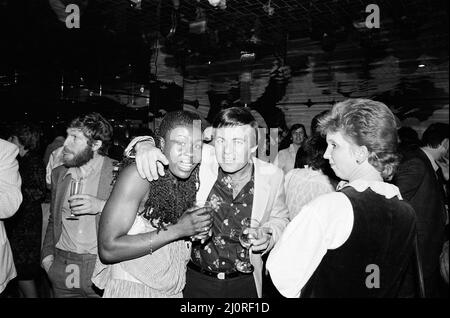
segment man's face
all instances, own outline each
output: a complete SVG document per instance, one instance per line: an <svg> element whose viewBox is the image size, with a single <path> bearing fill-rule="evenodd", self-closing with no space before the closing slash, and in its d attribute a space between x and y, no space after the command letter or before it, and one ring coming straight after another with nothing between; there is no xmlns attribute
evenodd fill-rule
<svg viewBox="0 0 450 318"><path fill-rule="evenodd" d="M304 133L303 128L298 128L298 129L292 132L292 142L297 145L301 145L303 142L305 138L305 134Z"/></svg>
<svg viewBox="0 0 450 318"><path fill-rule="evenodd" d="M63 156L63 162L66 167L81 167L93 158L94 152L91 146L88 145L88 140L81 130L76 128L67 128L67 137L64 143Z"/></svg>
<svg viewBox="0 0 450 318"><path fill-rule="evenodd" d="M255 129L248 125L244 125L242 126L216 128L214 132L214 138L213 140L215 149L216 157L221 168L227 173L234 173L240 170L251 160L252 152L255 152L257 147Z"/></svg>
<svg viewBox="0 0 450 318"><path fill-rule="evenodd" d="M329 132L331 133L327 133L326 140L328 145L323 157L329 161L331 167L335 173L338 177L344 180L348 180L354 171L358 166L356 159L354 150L357 146L347 140L341 132L337 132L333 133Z"/></svg>

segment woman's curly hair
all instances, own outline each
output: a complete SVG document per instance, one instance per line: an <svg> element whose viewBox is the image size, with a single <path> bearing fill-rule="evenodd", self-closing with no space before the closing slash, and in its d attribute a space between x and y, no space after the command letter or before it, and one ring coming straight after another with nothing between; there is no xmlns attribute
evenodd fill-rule
<svg viewBox="0 0 450 318"><path fill-rule="evenodd" d="M397 123L395 117L389 108L383 103L367 99L349 99L334 105L330 113L329 113L319 121L319 129L322 134L329 132L340 132L351 139L357 146L366 146L369 152L368 162L379 171L384 180L391 180L396 171L400 158L397 152L398 141L397 136Z"/></svg>
<svg viewBox="0 0 450 318"><path fill-rule="evenodd" d="M199 187L199 179L198 175L199 169L198 165L192 172L189 178L183 180L178 178L171 173L167 167L165 170L165 175L150 183L148 198L143 209L139 214L146 218L157 231L166 230L167 224L176 224L181 215L189 208L192 207L196 199L196 194ZM160 128L156 135L152 136L155 141L155 146L162 150L164 143L164 139L171 130L179 126L193 126L196 120L201 130L200 118L197 114L186 111L175 111L166 114L161 123ZM135 162L134 158L124 158L120 164L119 172L129 165Z"/></svg>

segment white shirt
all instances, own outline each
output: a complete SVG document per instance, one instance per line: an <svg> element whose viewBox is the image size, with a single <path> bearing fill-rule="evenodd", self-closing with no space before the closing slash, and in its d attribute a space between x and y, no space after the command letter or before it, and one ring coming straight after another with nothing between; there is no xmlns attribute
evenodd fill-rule
<svg viewBox="0 0 450 318"><path fill-rule="evenodd" d="M280 293L286 297L299 297L301 291L321 262L328 249L336 249L344 244L351 234L354 220L353 209L350 201L346 195L340 192L334 192L320 196L305 206L297 216L289 223L281 237L269 255L267 262L267 268L270 273L272 281ZM375 192L389 198L396 196L402 199L398 188L394 185L378 181L356 180L349 184L341 185L341 187L351 186L361 193L369 187Z"/></svg>
<svg viewBox="0 0 450 318"><path fill-rule="evenodd" d="M283 171L286 175L290 170L294 169L296 156L299 146L294 144L292 144L286 149L280 150L274 160L274 164L283 170Z"/></svg>

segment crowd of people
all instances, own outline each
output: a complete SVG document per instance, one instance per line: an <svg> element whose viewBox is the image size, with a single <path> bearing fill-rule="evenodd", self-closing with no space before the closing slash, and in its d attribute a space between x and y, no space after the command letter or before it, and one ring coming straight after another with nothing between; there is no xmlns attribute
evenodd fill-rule
<svg viewBox="0 0 450 318"><path fill-rule="evenodd" d="M294 124L280 144L280 150L273 163L258 158L259 132L257 122L247 107L231 107L220 111L205 134L198 115L188 111L173 111L166 114L156 132L135 137L125 149L114 149L113 128L110 122L97 112L79 116L57 132L43 155L38 152L40 134L37 126L26 124L16 125L0 143L0 297L11 297L11 285L19 297L42 297L39 286L43 275L48 282L51 297L62 298L132 297L137 298L209 298L308 297L325 298L384 297L395 298L448 297L448 185L449 139L448 124L432 123L420 137L411 127L398 127L398 121L386 104L366 99L348 99L317 115L311 123L309 136L303 124ZM279 294L270 293L273 287Z"/></svg>

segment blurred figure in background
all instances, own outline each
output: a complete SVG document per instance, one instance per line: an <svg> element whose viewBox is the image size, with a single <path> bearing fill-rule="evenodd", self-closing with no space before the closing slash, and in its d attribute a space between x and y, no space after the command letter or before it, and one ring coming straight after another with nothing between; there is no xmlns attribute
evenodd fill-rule
<svg viewBox="0 0 450 318"><path fill-rule="evenodd" d="M298 151L294 169L287 173L285 180L286 202L288 206L291 221L305 205L320 195L334 191L335 188L326 174L327 168L329 168L328 161L323 156L326 150L327 146L326 140L321 136L317 134L307 139L304 146L305 154L303 157Z"/></svg>
<svg viewBox="0 0 450 318"><path fill-rule="evenodd" d="M15 144L19 149L19 169L22 179L22 189L23 201L17 213L6 221L6 228L10 241L17 272L18 287L22 297L29 298L34 298L39 297L36 286L36 282L40 273L40 257L42 222L42 215L41 204L45 197L46 186L45 183L45 171L42 160L37 151L40 139L40 133L36 126L22 124L14 128L9 141Z"/></svg>
<svg viewBox="0 0 450 318"><path fill-rule="evenodd" d="M289 147L284 150L280 144L280 150L274 161L275 165L282 169L285 174L294 168L295 160L297 152L302 146L307 137L308 137L304 125L300 124L294 124L290 129L289 133L287 138L289 139L290 143Z"/></svg>
<svg viewBox="0 0 450 318"><path fill-rule="evenodd" d="M445 194L441 180L444 169L440 168L442 158L448 157L449 147L449 124L434 123L427 128L422 137L422 147L416 147L404 152L402 161L394 178L394 184L398 186L404 199L409 201L414 208L417 219L418 245L419 255L422 261L422 266L426 297L444 297L440 272L440 256L445 239L445 225L449 222L445 205ZM418 288L416 282L416 275L413 269L409 269L402 291L402 297L416 297ZM448 159L447 161L447 172L448 170Z"/></svg>
<svg viewBox="0 0 450 318"><path fill-rule="evenodd" d="M47 146L45 151L43 161L44 159L44 164L45 168L48 165L50 157L54 150L63 146L65 140L66 132L66 127L65 123L58 123L54 125L52 125L53 130L52 128L53 141Z"/></svg>
<svg viewBox="0 0 450 318"><path fill-rule="evenodd" d="M410 127L402 127L398 130L399 144L399 152L401 152L402 153L415 148L420 147L421 143L417 131Z"/></svg>

